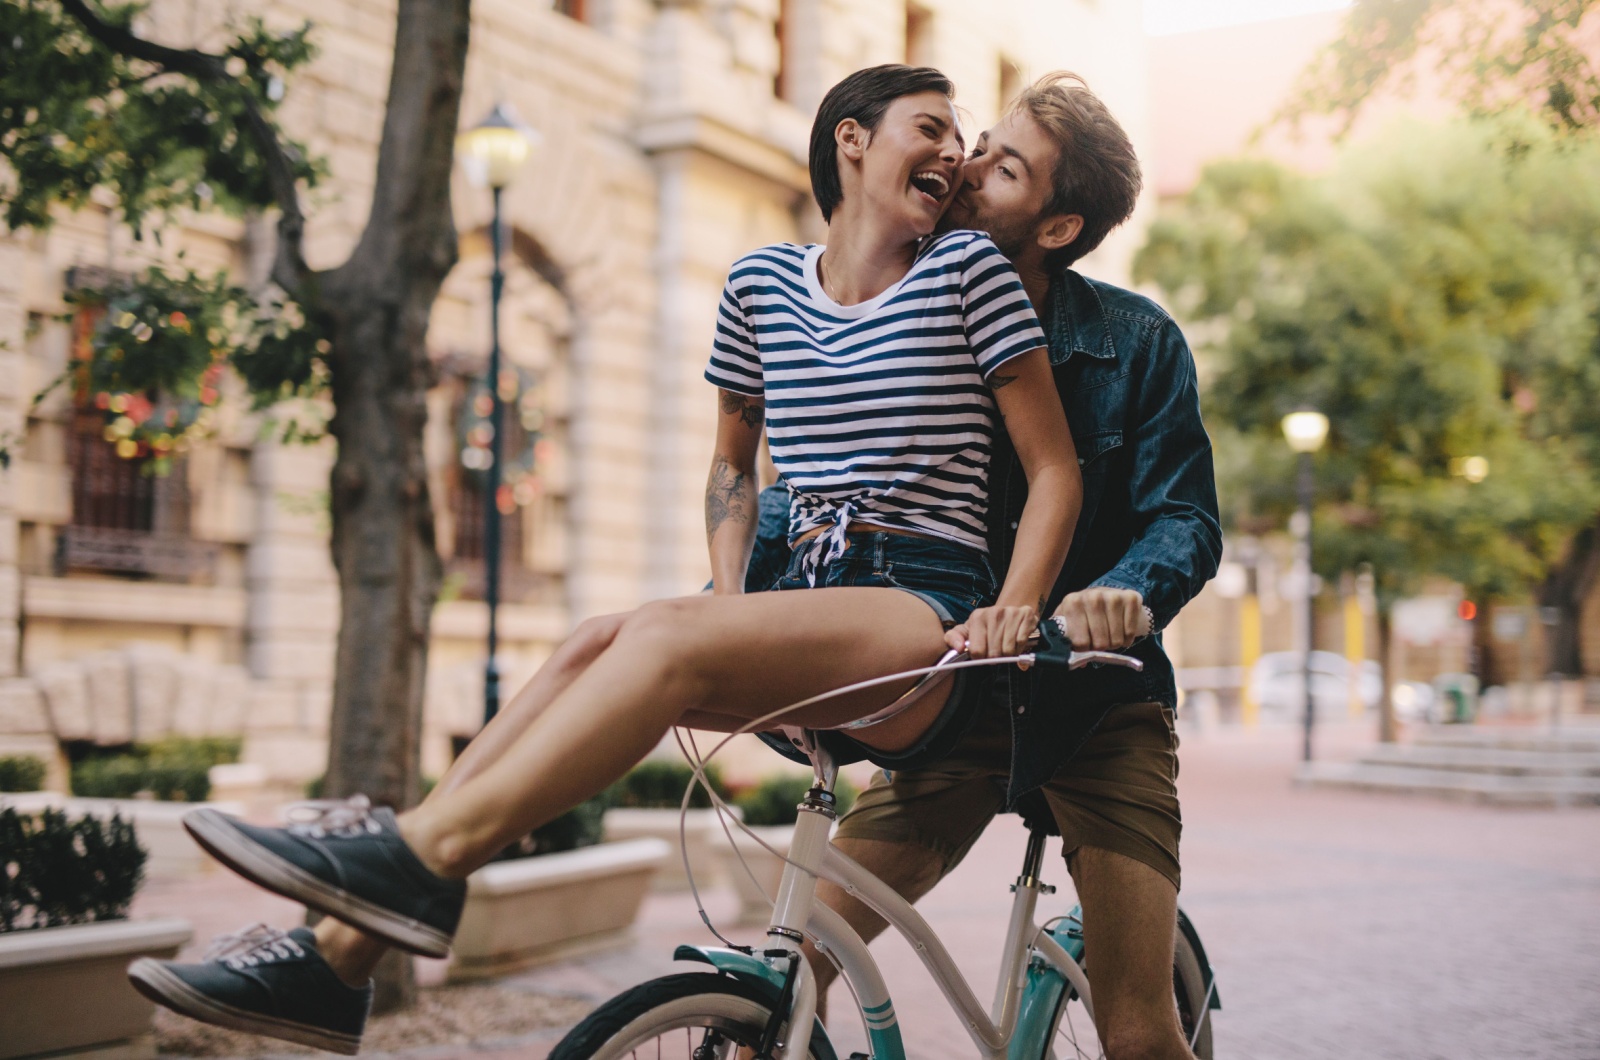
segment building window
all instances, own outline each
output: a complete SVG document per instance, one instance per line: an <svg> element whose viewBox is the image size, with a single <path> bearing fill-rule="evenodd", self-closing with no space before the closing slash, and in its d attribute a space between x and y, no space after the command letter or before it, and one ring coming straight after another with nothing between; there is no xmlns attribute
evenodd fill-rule
<svg viewBox="0 0 1600 1060"><path fill-rule="evenodd" d="M587 0L553 0L553 10L557 13L580 22L587 22Z"/></svg>
<svg viewBox="0 0 1600 1060"><path fill-rule="evenodd" d="M913 66L936 66L936 61L934 12L916 3L908 3L906 7L905 28L905 62Z"/></svg>
<svg viewBox="0 0 1600 1060"><path fill-rule="evenodd" d="M217 556L216 547L190 538L190 501L187 462L179 456L171 459L166 474L155 475L150 456L119 456L114 439L107 437L107 416L84 392L76 393L67 430L67 458L70 472L72 509L70 523L59 530L56 541L57 572L90 571L185 581L213 574ZM86 356L101 309L84 306L73 319L73 355Z"/></svg>
<svg viewBox="0 0 1600 1060"><path fill-rule="evenodd" d="M998 112L1003 115L1025 86L1024 75L1020 64L1004 55L1000 55L998 66Z"/></svg>

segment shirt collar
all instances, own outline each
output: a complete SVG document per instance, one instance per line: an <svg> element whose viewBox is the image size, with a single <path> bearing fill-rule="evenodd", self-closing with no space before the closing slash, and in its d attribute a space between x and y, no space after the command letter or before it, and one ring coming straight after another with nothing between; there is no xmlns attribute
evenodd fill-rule
<svg viewBox="0 0 1600 1060"><path fill-rule="evenodd" d="M1046 329L1050 360L1055 365L1065 364L1074 353L1080 352L1098 359L1114 359L1117 355L1106 320L1105 310L1099 294L1085 278L1070 268L1062 268L1052 276L1047 297Z"/></svg>

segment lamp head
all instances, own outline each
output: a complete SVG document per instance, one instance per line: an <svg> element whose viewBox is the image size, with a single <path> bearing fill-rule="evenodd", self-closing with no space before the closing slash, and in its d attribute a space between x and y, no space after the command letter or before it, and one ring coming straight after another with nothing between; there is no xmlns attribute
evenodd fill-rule
<svg viewBox="0 0 1600 1060"><path fill-rule="evenodd" d="M1320 449L1325 442L1329 429L1329 421L1326 415L1311 409L1300 409L1285 416L1282 421L1282 429L1291 449L1299 453L1313 453Z"/></svg>
<svg viewBox="0 0 1600 1060"><path fill-rule="evenodd" d="M541 138L536 131L522 123L511 106L503 102L497 104L483 120L457 137L457 149L468 178L477 186L501 190L511 182Z"/></svg>

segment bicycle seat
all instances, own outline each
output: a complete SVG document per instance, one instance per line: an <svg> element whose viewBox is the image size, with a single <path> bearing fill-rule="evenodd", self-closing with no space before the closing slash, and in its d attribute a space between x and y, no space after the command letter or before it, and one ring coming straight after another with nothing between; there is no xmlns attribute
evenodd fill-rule
<svg viewBox="0 0 1600 1060"><path fill-rule="evenodd" d="M1047 836L1057 836L1061 834L1053 814L1041 790L1035 789L1022 796L1017 802L1013 811L1019 815L1031 833Z"/></svg>

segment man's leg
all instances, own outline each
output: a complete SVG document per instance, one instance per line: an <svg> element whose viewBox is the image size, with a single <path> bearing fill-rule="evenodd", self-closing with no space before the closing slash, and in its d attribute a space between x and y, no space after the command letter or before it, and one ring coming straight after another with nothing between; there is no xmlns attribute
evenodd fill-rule
<svg viewBox="0 0 1600 1060"><path fill-rule="evenodd" d="M1133 703L1114 707L1079 751L1042 789L1063 835L1063 847L1082 907L1087 972L1093 994L1097 1029L1108 1060L1185 1060L1192 1057L1178 1023L1172 981L1179 874L1178 853L1181 825L1176 789L1177 743L1170 710L1158 703Z"/></svg>
<svg viewBox="0 0 1600 1060"><path fill-rule="evenodd" d="M1084 943L1098 1033L1108 1060L1193 1060L1178 1021L1172 982L1178 891L1170 880L1146 864L1110 850L1084 846L1068 860L1083 913Z"/></svg>

